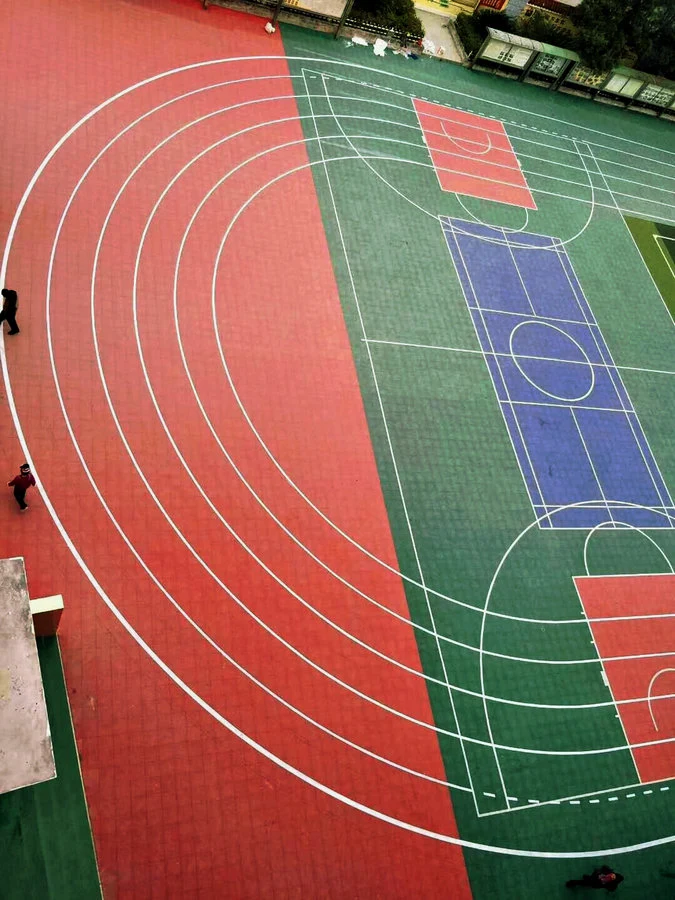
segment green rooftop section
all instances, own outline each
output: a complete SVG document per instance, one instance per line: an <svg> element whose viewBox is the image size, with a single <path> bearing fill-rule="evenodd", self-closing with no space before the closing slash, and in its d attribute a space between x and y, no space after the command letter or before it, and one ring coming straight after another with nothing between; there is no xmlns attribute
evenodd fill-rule
<svg viewBox="0 0 675 900"><path fill-rule="evenodd" d="M79 765L57 637L37 639L57 772L56 779L33 787L29 787L0 796L0 897L4 900L101 900L101 892L93 843Z"/></svg>
<svg viewBox="0 0 675 900"><path fill-rule="evenodd" d="M544 52L550 55L576 61L580 61L580 58L577 52L572 50L543 43L543 52Z"/></svg>

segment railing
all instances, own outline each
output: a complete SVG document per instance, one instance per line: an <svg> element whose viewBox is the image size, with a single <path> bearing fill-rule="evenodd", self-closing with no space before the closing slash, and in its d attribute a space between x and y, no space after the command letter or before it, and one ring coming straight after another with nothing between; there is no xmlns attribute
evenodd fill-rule
<svg viewBox="0 0 675 900"><path fill-rule="evenodd" d="M386 38L404 44L411 44L420 40L421 35L409 33L374 23L368 23L352 17L348 17L342 23L342 27L361 31ZM329 15L286 3L282 3L281 12L295 16L311 21L334 26L336 31L341 21L339 17ZM278 4L275 0L245 0L246 4L266 9L273 13L277 10ZM205 7L212 5L227 7L233 5L227 0L200 0Z"/></svg>

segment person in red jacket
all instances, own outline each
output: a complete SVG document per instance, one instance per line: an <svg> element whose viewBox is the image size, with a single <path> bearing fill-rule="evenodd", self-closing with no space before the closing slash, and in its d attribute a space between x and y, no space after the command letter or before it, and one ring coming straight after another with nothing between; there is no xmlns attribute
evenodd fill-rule
<svg viewBox="0 0 675 900"><path fill-rule="evenodd" d="M35 479L30 469L29 464L25 463L20 466L20 474L7 483L9 486L14 488L14 496L22 512L29 508L25 501L25 495L28 488L36 484Z"/></svg>
<svg viewBox="0 0 675 900"><path fill-rule="evenodd" d="M582 879L571 880L566 882L567 888L585 887L599 889L604 889L610 892L616 891L620 883L624 880L623 876L613 871L610 867L604 865L594 870L591 875L583 875Z"/></svg>

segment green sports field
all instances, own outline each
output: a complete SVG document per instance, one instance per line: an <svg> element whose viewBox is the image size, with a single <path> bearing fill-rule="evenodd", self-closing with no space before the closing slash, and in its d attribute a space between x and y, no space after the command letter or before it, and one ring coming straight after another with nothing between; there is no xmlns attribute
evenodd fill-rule
<svg viewBox="0 0 675 900"><path fill-rule="evenodd" d="M67 696L58 641L56 637L38 638L38 650L52 737L57 776L54 780L8 793L0 797L0 846L3 862L0 895L8 900L40 900L47 897L62 899L71 897L80 900L99 900L101 893L96 861Z"/></svg>
<svg viewBox="0 0 675 900"><path fill-rule="evenodd" d="M636 854L620 854L613 862L631 876L623 887L626 896L672 897L672 882L653 874L671 865L672 781L647 773L672 774L675 727L671 686L658 695L662 718L654 746L635 749L617 709L611 665L637 665L633 657L651 656L655 674L672 667L672 604L659 621L664 646L647 655L631 643L641 627L639 603L613 634L611 655L599 650L573 577L671 573L675 544L668 500L663 498L663 522L618 513L606 496L606 522L543 528L529 496L521 459L504 419L460 276L438 218L502 229L506 234L552 235L564 250L611 355L610 376L620 380L644 432L643 459L649 447L663 484L675 487L675 449L673 442L675 355L673 239L675 171L671 124L431 61L377 60L372 52L287 27L283 34L290 65L381 479L461 838L519 852L494 859L470 850L465 854L476 897L489 896L494 877L500 880L499 897L523 897L522 888L509 890L511 867L526 867L531 879L530 898L549 896L549 885L565 880L569 862L533 860L534 855L640 846ZM502 121L537 206L535 210L440 189L413 105L413 98ZM599 419L594 475L602 487L605 470L633 465L628 457L612 459L611 415ZM503 276L493 258L487 258L479 277L493 280L496 296ZM646 695L636 670L635 702ZM657 765L641 763L641 752L652 753ZM552 369L549 384L565 377Z"/></svg>

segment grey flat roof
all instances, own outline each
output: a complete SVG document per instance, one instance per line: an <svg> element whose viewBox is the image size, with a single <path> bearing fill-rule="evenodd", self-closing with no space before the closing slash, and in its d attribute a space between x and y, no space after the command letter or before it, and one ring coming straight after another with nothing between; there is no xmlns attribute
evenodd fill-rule
<svg viewBox="0 0 675 900"><path fill-rule="evenodd" d="M488 27L488 32L490 36L497 40L516 46L520 46L527 49L542 51L544 50L544 45L537 41L524 37L504 32Z"/></svg>
<svg viewBox="0 0 675 900"><path fill-rule="evenodd" d="M0 734L2 738L0 746L0 794L54 778L56 774L43 686L26 582L23 558L0 559Z"/></svg>

